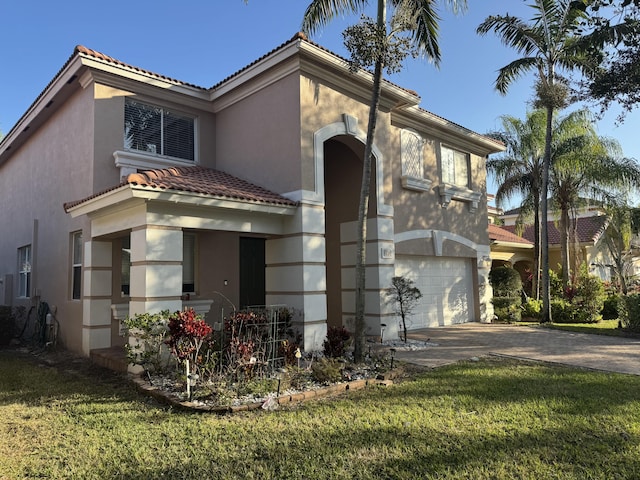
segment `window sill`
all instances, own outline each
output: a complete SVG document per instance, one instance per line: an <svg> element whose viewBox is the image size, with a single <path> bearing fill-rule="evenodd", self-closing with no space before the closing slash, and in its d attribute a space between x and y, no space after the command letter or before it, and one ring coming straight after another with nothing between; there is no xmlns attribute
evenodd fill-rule
<svg viewBox="0 0 640 480"><path fill-rule="evenodd" d="M136 173L140 170L146 170L161 169L178 166L194 166L196 161L184 160L157 155L151 153L145 154L144 152L132 151L122 151L118 150L113 153L116 167L120 168L121 173L119 177L124 178L132 173Z"/></svg>
<svg viewBox="0 0 640 480"><path fill-rule="evenodd" d="M401 180L403 188L410 190L426 192L430 189L432 182L431 180L406 175L402 175Z"/></svg>
<svg viewBox="0 0 640 480"><path fill-rule="evenodd" d="M438 186L442 208L446 208L452 200L455 200L469 203L469 212L474 214L478 207L481 196L481 192L476 192L464 187L461 187L450 184L442 184Z"/></svg>

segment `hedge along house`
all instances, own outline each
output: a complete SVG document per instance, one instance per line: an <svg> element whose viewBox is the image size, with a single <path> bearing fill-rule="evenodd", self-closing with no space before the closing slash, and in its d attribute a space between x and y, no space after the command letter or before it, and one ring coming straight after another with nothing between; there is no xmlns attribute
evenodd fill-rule
<svg viewBox="0 0 640 480"><path fill-rule="evenodd" d="M248 305L286 305L294 311L294 325L303 335L305 350L321 349L328 325L348 325L354 314L354 276L357 209L371 77L366 71L350 74L346 61L299 34L212 88L203 88L140 69L84 47L77 47L65 65L0 144L0 222L13 226L0 237L0 275L3 279L3 303L29 305L41 299L56 307L61 341L70 349L84 353L125 344L119 333L120 319L129 314L192 306L214 324L232 308ZM491 319L492 314L487 276L491 265L487 221L484 162L489 154L503 150L503 145L419 108L419 95L385 81L374 149L375 162L368 222L366 316L368 335L397 335L397 322L383 295L394 274L412 277L424 296L411 328Z"/></svg>

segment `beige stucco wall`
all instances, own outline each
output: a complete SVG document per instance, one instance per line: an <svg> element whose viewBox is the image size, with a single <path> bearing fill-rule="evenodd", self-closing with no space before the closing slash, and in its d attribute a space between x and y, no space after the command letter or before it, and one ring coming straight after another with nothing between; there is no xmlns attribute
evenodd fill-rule
<svg viewBox="0 0 640 480"><path fill-rule="evenodd" d="M314 143L314 134L321 129L335 123L340 123L344 121L344 114L348 115L357 120L356 128L364 139L368 125L369 99L350 96L338 86L330 84L311 75L300 76L301 128L302 165L303 189L313 191L315 186ZM386 163L393 154L393 150L390 144L390 113L382 107L376 124L375 145L379 148ZM382 189L386 192L391 190L389 172L385 169Z"/></svg>
<svg viewBox="0 0 640 480"><path fill-rule="evenodd" d="M395 233L412 230L430 229L451 232L480 245L488 245L486 193L485 158L475 154L470 154L471 190L482 193L478 208L474 213L470 211L468 202L453 200L446 208L442 208L440 195L437 189L441 183L440 141L423 133L419 132L426 141L424 148L424 166L425 178L432 182L430 190L417 192L403 188L401 183L402 167L399 154L394 158L398 160L390 165L393 187L392 202L394 207ZM430 246L418 245L419 242L406 242L398 246L398 253L434 254L428 251ZM466 248L444 244L443 256L453 256L476 257L475 253ZM401 128L395 128L394 132L398 153L400 149L399 140ZM469 153L462 147L457 147L461 151Z"/></svg>
<svg viewBox="0 0 640 480"><path fill-rule="evenodd" d="M60 323L59 341L73 350L79 350L81 345L82 303L78 300L71 300L71 256L70 233L83 229L88 233L88 221L83 218L73 219L64 212L62 203L89 195L92 191L93 117L92 89L78 91L52 115L42 127L31 133L31 138L0 167L0 188L4 205L0 209L0 223L3 227L0 237L0 275L9 273L14 275L14 297L17 292L17 248L31 243L34 250L32 281L40 294L41 300L57 307L57 318ZM14 299L14 304L30 305L30 299ZM37 239L33 237L35 219L37 222Z"/></svg>
<svg viewBox="0 0 640 480"><path fill-rule="evenodd" d="M217 167L221 170L279 193L286 193L300 190L300 107L297 99L299 94L298 75L292 74L273 84L265 86L257 91L241 98L217 113L215 136Z"/></svg>

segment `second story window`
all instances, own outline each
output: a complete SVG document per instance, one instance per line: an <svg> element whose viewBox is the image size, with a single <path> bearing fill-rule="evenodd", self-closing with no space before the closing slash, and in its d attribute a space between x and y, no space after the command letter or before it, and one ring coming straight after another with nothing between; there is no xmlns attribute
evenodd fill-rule
<svg viewBox="0 0 640 480"><path fill-rule="evenodd" d="M442 182L448 184L460 187L469 188L469 156L465 153L447 147L441 146L442 178Z"/></svg>
<svg viewBox="0 0 640 480"><path fill-rule="evenodd" d="M402 168L402 174L414 178L423 178L423 145L424 143L421 137L416 133L409 130L403 130L401 133L401 146Z"/></svg>
<svg viewBox="0 0 640 480"><path fill-rule="evenodd" d="M124 119L125 149L193 161L195 159L194 136L194 118L162 108L142 103L126 98Z"/></svg>
<svg viewBox="0 0 640 480"><path fill-rule="evenodd" d="M416 191L428 191L432 182L424 178L424 166L423 153L425 142L418 133L407 129L401 130L401 154L402 172L401 181L404 188Z"/></svg>

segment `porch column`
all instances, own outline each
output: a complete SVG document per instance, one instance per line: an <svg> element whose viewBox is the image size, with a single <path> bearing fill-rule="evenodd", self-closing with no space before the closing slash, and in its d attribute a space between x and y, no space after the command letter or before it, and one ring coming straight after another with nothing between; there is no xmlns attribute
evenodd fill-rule
<svg viewBox="0 0 640 480"><path fill-rule="evenodd" d="M173 312L181 309L183 244L183 234L181 228L148 225L132 229L131 236L131 258L129 315L145 313L156 313L166 309Z"/></svg>
<svg viewBox="0 0 640 480"><path fill-rule="evenodd" d="M478 248L477 253L477 277L478 307L479 311L476 314L482 323L491 323L494 316L494 310L492 302L493 292L492 288L489 282L489 275L491 268L491 254L489 246L483 246Z"/></svg>
<svg viewBox="0 0 640 480"><path fill-rule="evenodd" d="M93 349L111 347L111 314L112 278L112 242L91 240L84 243L83 313L82 340L82 352L88 356Z"/></svg>
<svg viewBox="0 0 640 480"><path fill-rule="evenodd" d="M265 278L266 284L266 303L270 305L282 304L293 308L293 327L303 335L304 351L320 351L327 334L326 275L325 263L326 259L325 246L325 224L324 207L311 204L302 204L287 227L287 234L279 238L268 239L265 246L266 264Z"/></svg>
<svg viewBox="0 0 640 480"><path fill-rule="evenodd" d="M379 217L367 219L365 300L365 335L376 337L383 335L382 324L386 325L384 332L384 338L398 338L398 326L392 306L387 303L386 291L391 285L391 281L394 275L395 252L394 247L394 225L393 218L387 217ZM353 330L355 315L355 269L357 245L357 221L341 224L341 247L343 324Z"/></svg>

